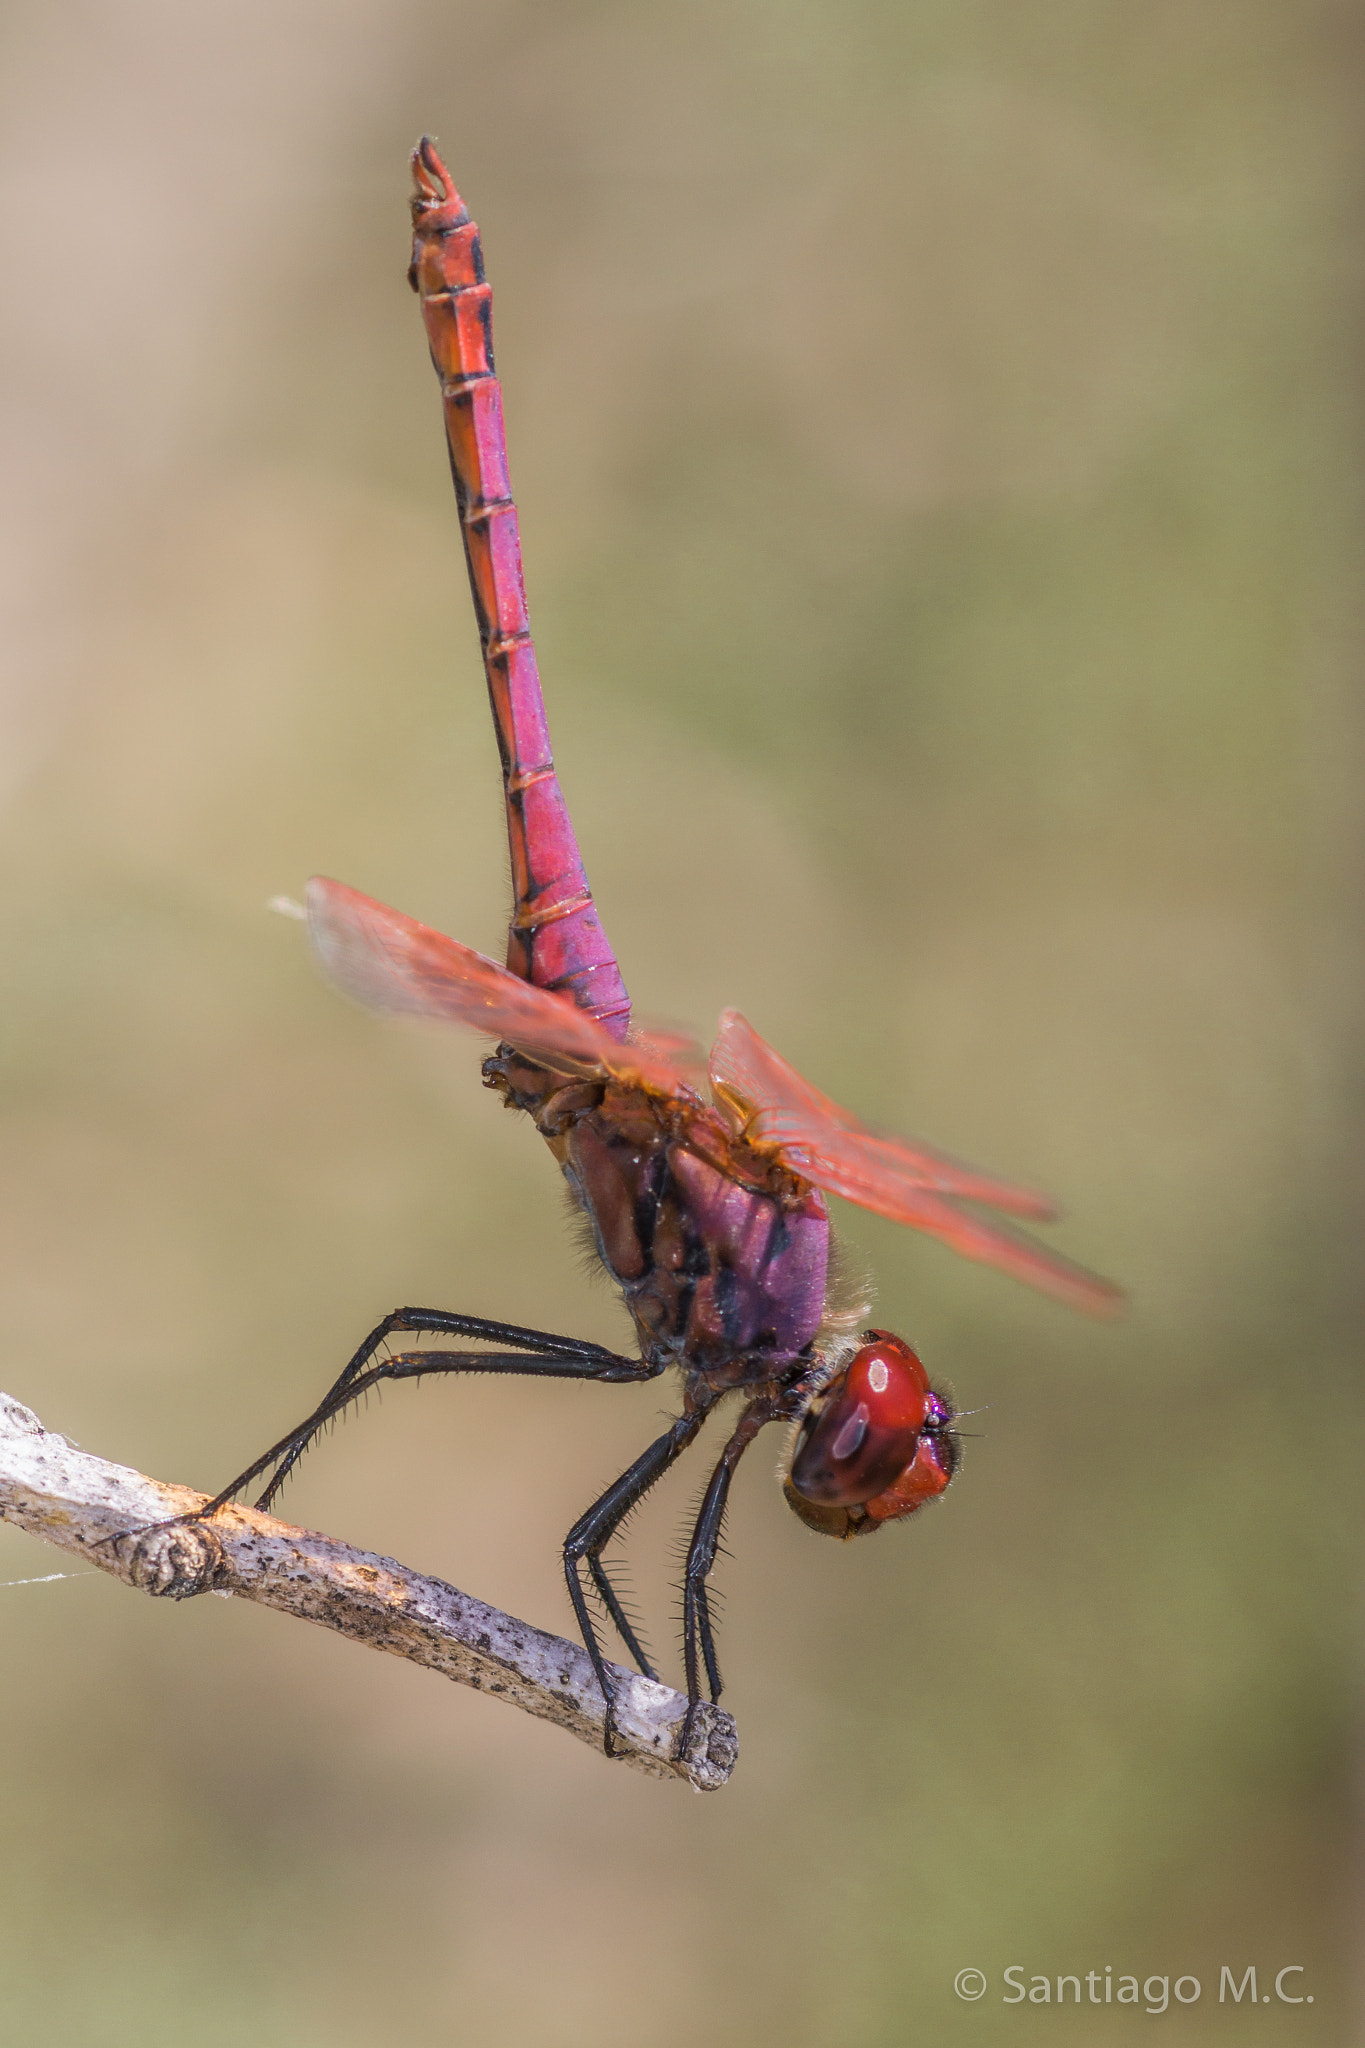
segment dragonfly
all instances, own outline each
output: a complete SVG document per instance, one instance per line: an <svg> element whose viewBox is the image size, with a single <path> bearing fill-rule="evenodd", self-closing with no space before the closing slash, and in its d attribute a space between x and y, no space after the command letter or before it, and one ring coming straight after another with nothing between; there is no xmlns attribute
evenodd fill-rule
<svg viewBox="0 0 1365 2048"><path fill-rule="evenodd" d="M514 898L504 965L335 880L314 878L305 908L311 944L328 978L347 995L381 1012L445 1020L495 1043L482 1078L545 1138L634 1325L634 1353L470 1314L406 1307L383 1317L309 1416L205 1506L206 1516L268 1473L258 1507L268 1509L301 1456L330 1422L374 1386L439 1374L498 1373L629 1385L676 1373L680 1412L569 1530L561 1551L569 1599L606 1703L605 1750L614 1753L613 1686L597 1618L603 1614L644 1676L658 1677L603 1558L630 1511L692 1445L721 1402L739 1404L687 1541L681 1627L688 1707L678 1746L685 1755L700 1702L722 1693L709 1583L738 1462L768 1424L788 1427L780 1478L787 1503L810 1530L847 1540L905 1519L945 1492L960 1463L954 1409L909 1343L886 1329L855 1327L867 1310L841 1304L831 1256L830 1193L913 1228L1093 1316L1117 1311L1118 1290L1016 1228L1056 1215L1049 1200L920 1143L869 1126L808 1083L735 1009L724 1012L710 1052L682 1033L641 1029L598 913L553 759L527 607L480 235L430 137L412 153L414 244L410 270L440 387L452 475L502 768ZM395 1350L401 1337L446 1340Z"/></svg>

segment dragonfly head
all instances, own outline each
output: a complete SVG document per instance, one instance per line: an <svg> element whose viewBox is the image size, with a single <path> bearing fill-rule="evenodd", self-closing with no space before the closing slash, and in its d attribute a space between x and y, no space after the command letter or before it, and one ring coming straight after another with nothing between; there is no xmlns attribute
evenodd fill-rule
<svg viewBox="0 0 1365 2048"><path fill-rule="evenodd" d="M811 1529L847 1539L908 1515L945 1490L956 1471L960 1452L951 1431L954 1409L932 1386L917 1354L904 1341L885 1331L867 1330L856 1350L837 1363L828 1377L819 1379L795 1430L784 1461L783 1490L790 1507Z"/></svg>

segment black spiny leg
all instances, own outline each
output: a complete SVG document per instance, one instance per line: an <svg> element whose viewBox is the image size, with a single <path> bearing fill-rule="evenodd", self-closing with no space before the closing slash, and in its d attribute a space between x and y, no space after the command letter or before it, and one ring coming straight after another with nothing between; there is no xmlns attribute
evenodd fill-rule
<svg viewBox="0 0 1365 2048"><path fill-rule="evenodd" d="M584 1560L613 1622L648 1676L652 1676L600 1563L600 1554L628 1513L686 1449L701 1428L707 1410L699 1407L678 1418L579 1519L565 1539L563 1555L567 1586L578 1624L606 1703L604 1750L610 1756L615 1754L613 1735L613 1690L578 1568Z"/></svg>
<svg viewBox="0 0 1365 2048"><path fill-rule="evenodd" d="M705 1581L713 1568L733 1473L744 1451L774 1414L773 1403L765 1397L747 1406L723 1451L707 1487L688 1548L684 1580L684 1659L689 1706L679 1743L678 1756L686 1754L701 1696L699 1663L704 1663L711 1701L718 1700L722 1689Z"/></svg>
<svg viewBox="0 0 1365 2048"><path fill-rule="evenodd" d="M594 1586L615 1629L643 1675L658 1682L658 1675L642 1646L600 1559L589 1555L587 1562Z"/></svg>
<svg viewBox="0 0 1365 2048"><path fill-rule="evenodd" d="M695 1590L698 1632L701 1652L707 1675L708 1692L713 1703L717 1701L723 1689L715 1647L708 1589L704 1582L698 1584Z"/></svg>
<svg viewBox="0 0 1365 2048"><path fill-rule="evenodd" d="M628 1383L656 1377L663 1367L615 1354L600 1345L453 1312L404 1308L391 1313L370 1333L314 1412L249 1466L190 1519L207 1518L264 1473L274 1469L256 1507L268 1511L293 1467L325 1426L370 1387L384 1380L418 1379L430 1372L503 1372L533 1376L592 1379L608 1383ZM392 1333L467 1336L510 1348L504 1352L411 1352L376 1361L376 1355Z"/></svg>

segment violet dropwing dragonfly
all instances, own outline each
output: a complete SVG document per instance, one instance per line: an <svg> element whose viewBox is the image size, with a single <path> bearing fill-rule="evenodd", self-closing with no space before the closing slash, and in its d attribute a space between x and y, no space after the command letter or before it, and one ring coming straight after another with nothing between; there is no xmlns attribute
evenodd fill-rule
<svg viewBox="0 0 1365 2048"><path fill-rule="evenodd" d="M1117 1290L999 1219L1050 1219L1050 1202L916 1142L871 1129L806 1082L735 1010L725 1012L709 1055L689 1039L632 1028L630 1000L595 906L552 756L528 618L479 235L430 139L414 151L412 270L440 385L456 496L502 764L515 899L504 966L340 883L317 878L308 886L307 919L314 950L335 985L377 1010L442 1018L498 1043L482 1066L486 1084L531 1119L549 1145L633 1321L638 1354L458 1312L403 1307L375 1326L314 1412L205 1506L206 1515L269 1472L258 1506L268 1509L293 1466L326 1424L373 1385L443 1373L495 1372L629 1384L676 1372L682 1394L678 1416L573 1526L562 1548L569 1597L607 1704L606 1747L612 1753L612 1690L589 1590L644 1674L656 1676L602 1558L628 1513L692 1443L717 1405L734 1395L739 1410L707 1485L686 1552L682 1640L690 1711L680 1739L684 1753L699 1700L722 1691L707 1589L737 1462L770 1422L789 1426L782 1485L788 1503L808 1528L847 1540L909 1516L946 1489L959 1463L953 1411L908 1343L882 1329L852 1331L830 1284L829 1192L928 1234L1087 1313L1106 1316L1119 1306ZM442 1337L485 1347L390 1349L396 1336Z"/></svg>

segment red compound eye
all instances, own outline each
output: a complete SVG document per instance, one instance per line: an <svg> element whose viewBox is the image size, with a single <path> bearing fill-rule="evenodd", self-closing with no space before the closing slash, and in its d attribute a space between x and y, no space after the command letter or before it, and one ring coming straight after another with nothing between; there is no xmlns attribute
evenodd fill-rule
<svg viewBox="0 0 1365 2048"><path fill-rule="evenodd" d="M955 1446L946 1437L926 1431L921 1437L913 1460L900 1474L890 1487L866 1503L866 1513L870 1521L877 1523L906 1516L945 1490L952 1478L956 1462Z"/></svg>
<svg viewBox="0 0 1365 2048"><path fill-rule="evenodd" d="M869 1511L878 1521L907 1513L947 1485L953 1462L951 1444L940 1434L951 1413L931 1388L923 1365L908 1344L888 1333L874 1330L850 1363L800 1447L791 1469L791 1484L803 1498L821 1505L846 1507L876 1503Z"/></svg>

